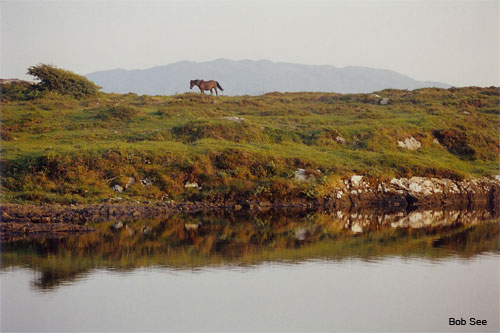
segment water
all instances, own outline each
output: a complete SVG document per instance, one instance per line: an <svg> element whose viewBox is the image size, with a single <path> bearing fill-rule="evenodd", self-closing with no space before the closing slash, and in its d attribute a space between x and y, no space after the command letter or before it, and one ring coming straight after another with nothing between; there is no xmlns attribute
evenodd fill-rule
<svg viewBox="0 0 500 333"><path fill-rule="evenodd" d="M499 263L498 220L484 212L421 212L417 215L368 213L351 214L257 214L253 216L236 216L229 214L202 216L177 216L164 220L137 221L118 231L111 231L108 223L97 225L97 233L66 238L20 239L2 244L1 297L1 331L295 331L299 332L324 331L499 331ZM487 326L448 326L450 317L467 319L471 317L487 320Z"/></svg>

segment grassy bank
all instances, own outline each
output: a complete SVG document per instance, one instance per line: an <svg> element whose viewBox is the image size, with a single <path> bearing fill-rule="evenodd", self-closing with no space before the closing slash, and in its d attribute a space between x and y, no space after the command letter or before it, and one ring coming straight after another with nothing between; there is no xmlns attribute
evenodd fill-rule
<svg viewBox="0 0 500 333"><path fill-rule="evenodd" d="M230 198L267 199L303 196L320 198L343 177L358 174L385 179L394 177L429 176L455 178L480 177L498 174L499 139L498 134L499 88L452 88L450 89L421 89L413 91L386 90L373 94L295 93L273 93L260 96L214 97L189 94L170 96L149 96L104 94L78 99L50 92L31 100L3 99L1 108L2 124L1 156L2 160L2 201L22 203L80 203L101 202L118 196L125 200L222 200ZM399 147L397 143L411 137L421 142L421 148L413 151ZM303 168L310 181L300 182L295 179L295 170ZM201 188L185 188L187 182L198 183ZM389 104L380 105L381 98L389 98Z"/></svg>

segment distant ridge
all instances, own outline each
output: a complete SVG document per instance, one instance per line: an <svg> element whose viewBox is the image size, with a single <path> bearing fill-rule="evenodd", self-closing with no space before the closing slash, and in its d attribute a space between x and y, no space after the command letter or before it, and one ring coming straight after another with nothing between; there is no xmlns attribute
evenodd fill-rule
<svg viewBox="0 0 500 333"><path fill-rule="evenodd" d="M203 62L182 61L148 69L129 70L117 69L89 73L86 77L102 87L105 92L125 93L132 92L139 94L158 95L168 95L190 91L188 82L192 79L213 79L218 81L224 89L224 95L256 95L276 91L283 92L316 91L346 93L366 93L381 90L388 88L413 90L418 88L429 87L450 88L449 84L427 81L418 81L402 74L389 70L351 66L340 68L328 65L309 65L279 62L273 62L266 60L242 60L236 61L224 59L218 59L213 61ZM199 91L196 87L192 91Z"/></svg>

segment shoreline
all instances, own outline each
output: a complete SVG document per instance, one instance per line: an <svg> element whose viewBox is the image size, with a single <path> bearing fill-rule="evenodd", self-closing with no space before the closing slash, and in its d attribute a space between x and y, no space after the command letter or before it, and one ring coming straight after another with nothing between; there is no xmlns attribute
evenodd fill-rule
<svg viewBox="0 0 500 333"><path fill-rule="evenodd" d="M93 231L87 224L109 221L135 220L168 216L178 213L193 213L206 211L225 210L231 211L306 210L330 212L335 211L353 211L363 209L376 209L384 211L409 211L417 209L471 209L480 208L500 212L500 180L487 178L458 181L425 177L395 178L388 182L375 182L365 181L363 176L354 175L349 179L344 180L340 185L323 198L311 198L303 197L287 200L246 200L215 202L204 201L196 202L169 202L141 203L125 202L67 206L63 205L25 205L4 203L0 205L1 217L1 230L3 235L24 234L58 234L64 232L74 233Z"/></svg>

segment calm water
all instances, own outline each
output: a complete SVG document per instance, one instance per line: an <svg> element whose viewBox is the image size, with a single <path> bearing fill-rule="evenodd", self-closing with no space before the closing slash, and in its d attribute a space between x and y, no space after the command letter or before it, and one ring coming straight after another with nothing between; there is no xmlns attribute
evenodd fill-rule
<svg viewBox="0 0 500 333"><path fill-rule="evenodd" d="M225 214L197 216L175 216L165 219L131 222L119 230L110 229L111 223L96 224L97 232L78 236L48 239L13 239L2 244L1 295L1 331L329 331L499 331L500 295L499 289L500 261L498 220L488 212L423 212L385 214L372 212L320 214L294 213L287 214L257 213L252 216ZM486 319L487 326L448 326L449 317Z"/></svg>

